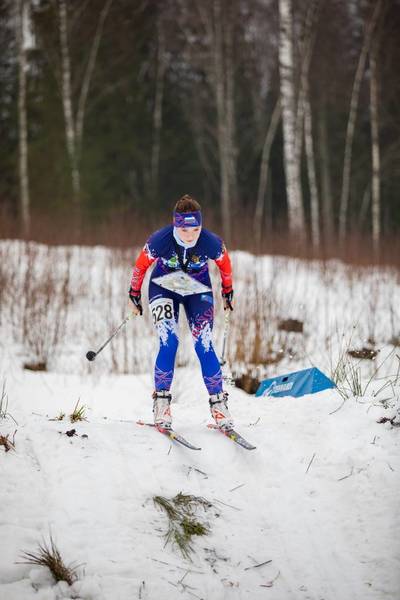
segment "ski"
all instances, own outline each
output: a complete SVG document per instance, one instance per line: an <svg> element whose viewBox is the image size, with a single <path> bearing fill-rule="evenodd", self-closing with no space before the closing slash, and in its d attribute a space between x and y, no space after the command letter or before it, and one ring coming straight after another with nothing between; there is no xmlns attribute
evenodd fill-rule
<svg viewBox="0 0 400 600"><path fill-rule="evenodd" d="M139 420L137 422L138 425L151 427L163 435L167 437L172 441L176 442L192 450L201 450L201 448L197 447L192 444L181 435L175 431L171 428L163 428L157 426L153 423L146 422Z"/></svg>
<svg viewBox="0 0 400 600"><path fill-rule="evenodd" d="M220 431L224 435L242 447L248 450L253 450L257 447L253 445L244 438L237 432L233 429L224 429L220 427L215 424L208 424L207 427L213 429Z"/></svg>

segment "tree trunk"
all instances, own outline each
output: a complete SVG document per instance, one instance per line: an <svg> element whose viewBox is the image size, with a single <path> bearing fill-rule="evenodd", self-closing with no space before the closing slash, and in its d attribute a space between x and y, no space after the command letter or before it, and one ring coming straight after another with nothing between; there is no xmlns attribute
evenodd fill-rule
<svg viewBox="0 0 400 600"><path fill-rule="evenodd" d="M232 0L210 0L210 3L202 2L192 3L196 14L195 19L201 27L203 39L209 44L208 48L209 53L204 55L202 66L215 99L216 113L216 127L212 134L216 138L217 158L219 173L220 200L223 234L228 245L232 238L232 215L236 206L238 196L237 173L237 160L235 108L234 33L236 18L236 2ZM188 4L183 1L179 4L184 12Z"/></svg>
<svg viewBox="0 0 400 600"><path fill-rule="evenodd" d="M68 43L68 17L66 0L58 0L59 32L61 56L61 91L63 106L67 151L70 164L73 195L75 204L79 207L81 190L80 163L85 112L90 85L92 78L105 22L113 0L106 0L100 13L94 37L92 42L86 67L81 84L76 114L76 119L74 115L71 78L71 67Z"/></svg>
<svg viewBox="0 0 400 600"><path fill-rule="evenodd" d="M296 122L295 99L293 43L293 24L291 0L279 0L280 24L279 56L280 68L280 81L283 127L284 151L289 229L290 233L303 240L305 236L304 211L301 199L301 188L299 163L296 156L296 147L295 130Z"/></svg>
<svg viewBox="0 0 400 600"><path fill-rule="evenodd" d="M269 162L272 146L281 117L281 104L279 98L275 105L265 139L262 152L259 183L253 223L256 245L256 247L260 250L264 206L266 194L268 186Z"/></svg>
<svg viewBox="0 0 400 600"><path fill-rule="evenodd" d="M307 86L305 95L304 110L304 124L305 146L307 161L307 166L310 194L311 220L311 234L313 247L316 249L320 247L320 225L318 189L315 165L315 159L313 138L312 125L312 115L310 103L308 85Z"/></svg>
<svg viewBox="0 0 400 600"><path fill-rule="evenodd" d="M212 50L213 54L213 63L214 67L213 80L216 98L217 112L218 145L220 166L222 222L224 238L228 246L231 242L231 203L229 179L229 173L230 169L226 115L225 88L225 77L223 59L223 46L222 23L221 5L220 0L214 0L213 6L214 12L214 32L213 30L214 41Z"/></svg>
<svg viewBox="0 0 400 600"><path fill-rule="evenodd" d="M15 20L18 60L19 79L18 96L18 122L19 144L19 174L21 215L23 230L25 234L29 232L30 226L30 207L29 184L28 161L28 137L27 114L26 99L27 77L27 65L24 32L26 30L28 17L28 3L24 0L17 0L15 7Z"/></svg>
<svg viewBox="0 0 400 600"><path fill-rule="evenodd" d="M155 201L158 193L159 171L160 148L162 124L162 111L164 88L164 77L166 68L165 47L165 38L160 15L157 22L158 39L157 60L156 75L156 84L154 105L153 118L153 137L151 161L151 192L152 200Z"/></svg>
<svg viewBox="0 0 400 600"><path fill-rule="evenodd" d="M295 102L296 109L295 150L297 158L301 166L301 160L304 124L304 116L306 97L306 93L308 85L308 75L316 33L313 29L319 10L319 0L311 0L308 5L304 24L302 40L300 46L299 56L300 74L298 88L297 99Z"/></svg>
<svg viewBox="0 0 400 600"><path fill-rule="evenodd" d="M225 24L224 31L224 37L225 75L226 79L225 92L225 99L226 107L225 111L226 117L226 140L228 157L229 191L234 213L237 208L238 197L237 178L237 154L235 128L235 114L234 99L235 95L234 74L234 51L233 47L234 41L234 26L233 7L228 5L223 22Z"/></svg>
<svg viewBox="0 0 400 600"><path fill-rule="evenodd" d="M378 79L377 62L379 47L379 37L377 34L371 43L370 62L370 108L372 167L372 176L371 187L372 193L371 202L372 224L372 234L374 249L377 253L379 248L381 229L380 221L381 217L380 184L380 158L379 135L379 124L378 105L379 101L378 90Z"/></svg>
<svg viewBox="0 0 400 600"><path fill-rule="evenodd" d="M90 85L94 70L103 30L105 21L111 6L113 0L106 0L102 10L101 10L90 52L88 61L81 87L76 116L76 145L77 161L79 162L82 149L82 141L84 120L86 104Z"/></svg>
<svg viewBox="0 0 400 600"><path fill-rule="evenodd" d="M323 99L321 110L318 117L319 148L322 198L322 216L324 239L329 243L333 240L334 226L333 205L331 179L330 166L329 150L326 117L325 103Z"/></svg>
<svg viewBox="0 0 400 600"><path fill-rule="evenodd" d="M339 224L339 236L340 242L344 242L347 226L347 218L350 188L351 165L352 157L352 149L361 83L364 73L367 56L371 45L372 36L382 9L383 1L377 0L371 18L367 25L355 75L351 97L349 114L347 126L342 181L342 188L340 201Z"/></svg>
<svg viewBox="0 0 400 600"><path fill-rule="evenodd" d="M78 164L76 144L76 135L73 111L72 102L71 75L70 59L68 45L68 40L67 11L66 0L58 0L59 12L59 29L61 56L62 76L62 98L64 114L65 129L67 148L70 164L72 184L73 195L75 203L78 204L80 199L80 174Z"/></svg>

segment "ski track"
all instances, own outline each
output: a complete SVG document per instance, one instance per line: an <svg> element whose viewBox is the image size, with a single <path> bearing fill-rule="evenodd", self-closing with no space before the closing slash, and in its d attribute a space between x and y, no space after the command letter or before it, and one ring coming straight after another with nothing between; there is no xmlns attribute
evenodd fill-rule
<svg viewBox="0 0 400 600"><path fill-rule="evenodd" d="M19 425L3 421L11 430L16 428L16 451L0 455L0 535L2 551L0 557L0 597L9 600L59 600L72 597L62 584L54 585L44 569L17 563L22 551L35 551L38 543L52 534L66 562L82 563L81 580L73 586L75 596L86 600L108 600L197 598L223 600L381 600L398 598L399 545L394 531L399 524L396 481L400 467L397 432L376 424L373 412L350 400L337 413L329 415L341 402L333 391L300 399L256 399L234 389L231 394L231 406L239 431L258 447L256 451L247 451L205 426L209 420L206 394L199 388L173 404L174 425L188 440L203 447L200 453L171 443L152 429L135 425L136 418L151 419L150 389L140 377L104 378L99 382L70 377L21 373L9 382L10 409ZM166 518L153 504L153 495L173 496L180 491L206 497L215 506L205 514L212 528L212 535L196 540L193 562L182 559L178 551L164 546ZM49 421L61 411L71 413L78 396L88 409L88 422ZM79 435L69 439L64 432L74 427ZM254 565L272 560L259 568Z"/></svg>

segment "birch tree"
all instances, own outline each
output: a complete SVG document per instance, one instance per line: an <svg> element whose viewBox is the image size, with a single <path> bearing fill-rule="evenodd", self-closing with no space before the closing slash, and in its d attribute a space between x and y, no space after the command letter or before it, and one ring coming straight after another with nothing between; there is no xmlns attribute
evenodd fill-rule
<svg viewBox="0 0 400 600"><path fill-rule="evenodd" d="M289 231L300 239L304 238L305 232L304 211L301 196L300 165L296 155L296 113L295 90L295 71L293 41L293 23L292 4L291 0L279 0L280 28L279 51L280 82L283 128L284 150L284 162L286 178L286 187L288 210Z"/></svg>
<svg viewBox="0 0 400 600"><path fill-rule="evenodd" d="M20 201L22 224L24 232L28 233L30 226L30 204L29 183L28 160L28 131L27 108L26 104L27 100L27 46L25 38L28 27L28 18L29 5L27 0L16 0L15 7L15 24L17 48L18 60L18 127L19 149L19 175Z"/></svg>
<svg viewBox="0 0 400 600"><path fill-rule="evenodd" d="M295 146L294 150L299 170L301 163L301 148L303 137L303 131L305 115L305 107L308 91L308 74L315 37L314 26L319 9L319 0L312 0L307 8L303 30L302 40L299 46L300 79L298 91L294 93L295 98L294 103L296 115L295 136ZM272 145L282 114L281 103L279 99L272 113L262 152L260 168L260 176L254 218L254 227L256 240L259 247L261 240L262 220L265 194L268 186L269 162ZM310 162L313 158L313 147L308 137L308 156L309 174L315 175L315 167L311 166ZM313 205L315 210L317 199L315 195L316 185L310 186L313 190ZM311 114L308 114L307 133L311 127ZM299 203L303 204L301 185ZM292 78L295 80L295 73Z"/></svg>

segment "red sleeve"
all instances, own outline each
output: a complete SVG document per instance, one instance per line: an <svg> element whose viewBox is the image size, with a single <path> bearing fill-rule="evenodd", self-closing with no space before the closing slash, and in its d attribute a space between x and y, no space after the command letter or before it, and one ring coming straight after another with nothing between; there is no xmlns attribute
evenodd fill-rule
<svg viewBox="0 0 400 600"><path fill-rule="evenodd" d="M138 292L140 291L142 284L144 278L147 270L154 262L156 258L152 256L146 244L141 252L135 263L133 270L131 282L131 287L133 291Z"/></svg>
<svg viewBox="0 0 400 600"><path fill-rule="evenodd" d="M223 292L228 293L232 290L232 267L230 258L225 246L223 246L222 253L215 261L219 269L221 277L222 288Z"/></svg>

